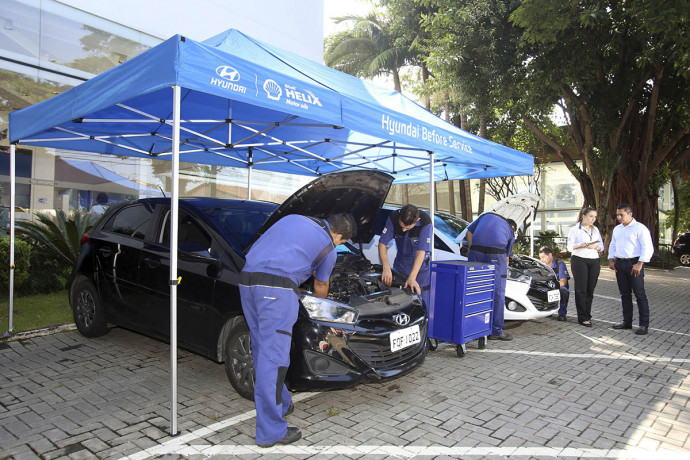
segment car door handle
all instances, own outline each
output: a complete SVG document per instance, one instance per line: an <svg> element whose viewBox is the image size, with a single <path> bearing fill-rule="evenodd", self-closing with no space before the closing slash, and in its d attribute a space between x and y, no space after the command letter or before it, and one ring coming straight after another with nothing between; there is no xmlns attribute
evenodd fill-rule
<svg viewBox="0 0 690 460"><path fill-rule="evenodd" d="M109 257L112 253L112 250L109 248L100 248L99 251L100 254L105 257Z"/></svg>
<svg viewBox="0 0 690 460"><path fill-rule="evenodd" d="M160 266L162 261L158 258L146 257L145 259L144 257L144 261L149 267L150 268L156 268Z"/></svg>

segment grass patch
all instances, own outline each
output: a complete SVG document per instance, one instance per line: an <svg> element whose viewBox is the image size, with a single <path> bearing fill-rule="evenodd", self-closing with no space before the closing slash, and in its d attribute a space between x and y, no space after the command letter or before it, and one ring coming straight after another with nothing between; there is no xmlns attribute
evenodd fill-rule
<svg viewBox="0 0 690 460"><path fill-rule="evenodd" d="M65 324L73 323L73 318L71 309L68 300L68 293L66 289L55 293L14 298L14 305L13 322L14 332L18 332L38 329ZM4 332L8 330L9 324L9 300L7 297L0 301L0 331Z"/></svg>

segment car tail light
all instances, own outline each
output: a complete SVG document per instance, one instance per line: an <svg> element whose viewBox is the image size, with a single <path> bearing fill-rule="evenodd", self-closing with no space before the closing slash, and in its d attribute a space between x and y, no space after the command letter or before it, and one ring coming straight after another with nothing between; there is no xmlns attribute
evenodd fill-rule
<svg viewBox="0 0 690 460"><path fill-rule="evenodd" d="M89 240L90 242L90 236L86 233L84 233L81 238L80 240L80 244L81 246L85 245Z"/></svg>

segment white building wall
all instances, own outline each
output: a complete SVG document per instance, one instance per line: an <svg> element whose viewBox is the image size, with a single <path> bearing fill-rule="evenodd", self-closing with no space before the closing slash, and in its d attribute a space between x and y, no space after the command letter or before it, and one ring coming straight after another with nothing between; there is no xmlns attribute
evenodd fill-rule
<svg viewBox="0 0 690 460"><path fill-rule="evenodd" d="M236 0L128 0L105 1L83 0L60 0L61 3L160 38L164 40L176 34L180 34L197 41L202 41L231 28L237 29L250 36L321 63L323 62L323 32L324 0L256 0L252 1Z"/></svg>

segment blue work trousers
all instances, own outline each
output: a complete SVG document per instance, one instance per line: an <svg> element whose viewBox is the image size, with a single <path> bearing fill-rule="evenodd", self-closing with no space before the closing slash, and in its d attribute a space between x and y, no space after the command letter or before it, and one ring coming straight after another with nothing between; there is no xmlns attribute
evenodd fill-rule
<svg viewBox="0 0 690 460"><path fill-rule="evenodd" d="M627 325L632 325L633 319L633 312L632 293L634 293L636 298L639 314L639 326L644 327L649 327L649 305L644 286L644 267L640 272L639 276L632 275L632 266L638 261L635 259L615 259L616 277L619 290L621 297L623 313L623 322Z"/></svg>
<svg viewBox="0 0 690 460"><path fill-rule="evenodd" d="M293 327L296 321L298 312L298 297L293 289L281 287L240 285L240 291L243 311L250 331L255 377L256 435L255 440L257 444L272 444L283 438L287 433L287 423L283 416L291 404L291 396L284 382L290 361L290 352Z"/></svg>
<svg viewBox="0 0 690 460"><path fill-rule="evenodd" d="M505 292L507 276L507 258L506 254L485 254L481 252L470 249L468 255L468 260L472 262L481 262L495 265L496 269L496 278L494 292L493 315L492 331L491 335L497 336L503 333L505 305Z"/></svg>
<svg viewBox="0 0 690 460"><path fill-rule="evenodd" d="M558 315L564 317L567 315L567 309L569 298L569 289L565 287L560 287L560 302L559 306Z"/></svg>

